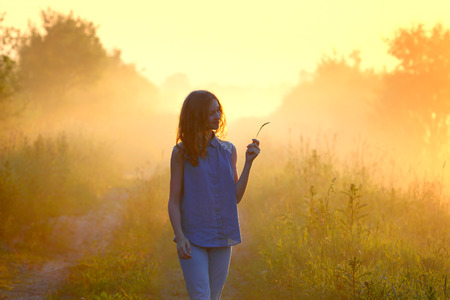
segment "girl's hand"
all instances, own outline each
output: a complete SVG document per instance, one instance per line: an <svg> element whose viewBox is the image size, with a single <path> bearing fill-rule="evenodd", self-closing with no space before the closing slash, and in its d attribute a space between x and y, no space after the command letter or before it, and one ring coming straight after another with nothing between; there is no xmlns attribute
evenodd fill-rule
<svg viewBox="0 0 450 300"><path fill-rule="evenodd" d="M178 254L181 259L189 259L193 256L191 256L191 252L190 243L187 238L183 238L178 241L177 239L177 250Z"/></svg>
<svg viewBox="0 0 450 300"><path fill-rule="evenodd" d="M247 146L246 157L246 161L251 162L259 155L260 151L259 144L260 144L259 140L255 139L252 139L253 142Z"/></svg>

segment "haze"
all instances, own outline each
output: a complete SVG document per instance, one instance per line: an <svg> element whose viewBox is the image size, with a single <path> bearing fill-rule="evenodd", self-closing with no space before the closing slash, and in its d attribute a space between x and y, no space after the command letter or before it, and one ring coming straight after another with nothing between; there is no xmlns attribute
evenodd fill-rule
<svg viewBox="0 0 450 300"><path fill-rule="evenodd" d="M120 59L134 68L138 75L129 77L131 71L115 71L104 77L90 92L78 87L70 93L70 100L58 112L40 108L44 113L38 119L41 125L54 117L58 122L77 119L76 123L91 122L87 127L92 130L94 122L111 136L122 148L123 157L138 165L147 159L167 161L175 138L176 118L184 98L192 89L209 89L217 95L225 108L230 127L230 137L242 150L263 122L272 122L261 136L275 147L276 142L297 141L299 136L311 138L320 134L330 140L332 135L338 135L343 145L342 153L349 153L355 138L361 141L370 140L380 153L397 151L397 157L402 157L403 151L412 147L420 150L427 133L417 133L417 140L406 139L400 128L400 138L386 136L392 129L375 118L379 104L382 77L392 71L399 62L388 53L388 40L393 38L398 29L424 24L429 31L436 23L448 28L450 17L450 1L444 1L389 1L278 1L276 5L258 1L162 1L145 3L133 0L125 2L95 1L16 1L2 2L1 10L6 13L4 24L18 28L27 33L29 23L42 31L41 10L49 9L67 15L72 10L74 15L95 24L101 45L111 54L117 48L120 52ZM54 87L58 79L56 75L55 81L48 79L42 86ZM113 89L119 84L128 81L133 90L125 84L122 90ZM388 115L389 107L385 106L381 115ZM443 161L439 159L432 163L441 166ZM398 118L397 112L392 112L392 119ZM405 127L407 123L400 123L399 128ZM130 150L137 154L130 157ZM29 123L35 127L35 119ZM46 127L56 128L52 123ZM135 79L141 75L146 79ZM389 139L396 143L385 143Z"/></svg>
<svg viewBox="0 0 450 300"><path fill-rule="evenodd" d="M185 97L194 89L208 89L218 97L227 117L228 140L236 147L238 174L244 167L246 146L257 136L262 151L253 164L244 201L238 206L243 243L234 249L229 278L224 291L223 299L348 299L419 298L448 299L448 275L450 271L450 174L446 167L450 154L450 1L360 1L257 1L253 0L121 1L0 0L0 299L59 298L90 299L94 298L171 299L187 297L167 211L171 182L170 158L175 145L179 113Z"/></svg>
<svg viewBox="0 0 450 300"><path fill-rule="evenodd" d="M214 83L224 86L251 87L245 95L241 91L228 95L236 99L228 110L230 120L247 115L267 115L281 103L281 97L288 91L287 87L296 84L301 70L312 72L323 54L332 52L334 48L343 54L360 49L363 67L380 69L392 67L395 61L387 53L387 46L383 39L389 37L396 28L422 23L432 25L439 22L446 26L450 19L450 2L445 0L419 1L357 1L353 0L333 1L286 1L268 2L252 0L236 1L142 1L132 0L124 2L102 1L15 0L11 1L2 1L1 10L7 13L5 23L25 30L29 21L39 25L40 11L49 7L65 14L71 10L77 15L98 25L98 35L107 49L117 48L121 50L123 59L127 62L136 64L137 68L152 82L158 85L163 84L169 76L179 73L186 74L193 88L203 87L207 84ZM259 87L269 88L269 92L259 89Z"/></svg>

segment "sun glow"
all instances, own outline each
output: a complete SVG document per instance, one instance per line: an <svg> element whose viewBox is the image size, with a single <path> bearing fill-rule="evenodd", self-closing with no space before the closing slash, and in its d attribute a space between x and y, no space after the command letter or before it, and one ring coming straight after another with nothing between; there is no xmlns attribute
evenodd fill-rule
<svg viewBox="0 0 450 300"><path fill-rule="evenodd" d="M4 2L1 9L7 13L5 21L9 24L25 29L29 19L34 23L39 23L39 11L48 7L66 13L71 10L76 14L97 24L99 37L108 49L120 48L125 60L136 64L151 81L160 84L169 76L178 72L187 74L193 84L219 83L226 85L277 85L281 83L296 84L300 70L313 71L322 54L335 50L345 54L360 49L364 66L378 68L391 67L394 61L385 53L387 48L383 38L389 37L396 28L417 23L432 25L438 22L448 25L450 18L450 2L445 0L423 1L385 1L370 2L350 0L336 1L294 1L282 0L275 3L252 0L223 2L198 0L193 1L145 2L134 0L128 1L125 7L123 2L97 1L17 0Z"/></svg>

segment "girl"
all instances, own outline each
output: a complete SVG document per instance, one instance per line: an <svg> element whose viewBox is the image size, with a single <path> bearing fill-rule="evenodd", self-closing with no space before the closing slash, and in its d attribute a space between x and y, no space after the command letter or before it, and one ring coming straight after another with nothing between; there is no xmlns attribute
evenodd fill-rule
<svg viewBox="0 0 450 300"><path fill-rule="evenodd" d="M221 104L215 95L208 91L201 90L191 92L184 101L180 114L177 138L177 145L172 149L171 164L170 193L168 207L169 215L174 232L178 255L190 299L219 299L227 277L231 254L231 246L241 243L237 206L244 194L253 160L260 154L259 141L255 139L247 147L245 164L240 177L238 177L236 167L237 157L236 148L229 142L221 140L217 137L223 137L226 124Z"/></svg>

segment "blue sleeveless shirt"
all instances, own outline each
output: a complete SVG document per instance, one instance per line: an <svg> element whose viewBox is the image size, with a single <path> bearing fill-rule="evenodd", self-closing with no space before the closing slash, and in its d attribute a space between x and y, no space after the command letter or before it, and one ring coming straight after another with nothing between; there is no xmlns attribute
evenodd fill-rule
<svg viewBox="0 0 450 300"><path fill-rule="evenodd" d="M185 236L189 241L195 245L203 247L219 247L236 245L241 242L234 175L232 167L232 153L234 146L229 142L220 140L214 136L208 144L206 158L199 157L197 166L192 166L189 161L185 160L184 165L183 190L181 209L181 215L182 229Z"/></svg>

